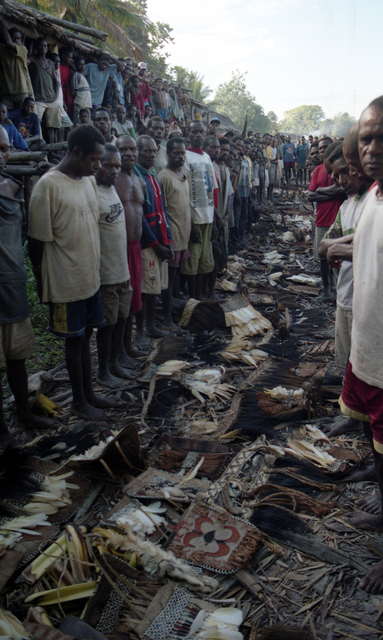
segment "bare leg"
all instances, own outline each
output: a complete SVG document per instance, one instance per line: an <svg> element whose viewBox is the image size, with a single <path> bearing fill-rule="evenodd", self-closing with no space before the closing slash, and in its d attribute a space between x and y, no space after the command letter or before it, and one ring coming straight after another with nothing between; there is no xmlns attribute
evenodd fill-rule
<svg viewBox="0 0 383 640"><path fill-rule="evenodd" d="M178 272L178 268L174 267L168 267L168 288L162 291L162 299L164 311L164 323L167 327L172 328L176 328L177 326L174 322L172 318L171 311L172 301L173 287L177 272Z"/></svg>
<svg viewBox="0 0 383 640"><path fill-rule="evenodd" d="M144 351L141 351L134 349L132 340L133 336L133 326L134 312L131 312L126 322L125 328L124 341L125 353L121 356L120 361L123 365L125 360L129 366L139 366L139 364L135 358L141 357L146 355Z"/></svg>
<svg viewBox="0 0 383 640"><path fill-rule="evenodd" d="M195 278L196 278L196 289L195 296L197 300L202 300L203 298L203 274L197 274Z"/></svg>
<svg viewBox="0 0 383 640"><path fill-rule="evenodd" d="M156 308L155 310L156 299L156 295L142 294L145 295L146 300L145 311L145 315L146 333L149 337L154 338L160 338L166 335L164 332L156 328L155 323L155 316Z"/></svg>
<svg viewBox="0 0 383 640"><path fill-rule="evenodd" d="M188 281L188 285L189 297L195 299L196 299L196 282L197 276L193 276L187 276Z"/></svg>
<svg viewBox="0 0 383 640"><path fill-rule="evenodd" d="M124 385L123 381L111 373L109 366L109 360L111 349L111 344L112 336L115 325L110 325L97 330L97 340L98 360L99 368L97 378L98 382L105 387L114 389L122 387Z"/></svg>
<svg viewBox="0 0 383 640"><path fill-rule="evenodd" d="M123 339L125 331L126 318L118 318L117 322L114 326L113 332L111 337L111 341L109 357L109 369L112 374L118 378L130 380L136 378L131 368L123 366L119 363L119 358L123 350Z"/></svg>
<svg viewBox="0 0 383 640"><path fill-rule="evenodd" d="M14 447L19 446L19 444L15 438L11 435L9 431L5 421L5 417L3 411L3 395L2 386L0 380L0 448L4 450L7 446Z"/></svg>
<svg viewBox="0 0 383 640"><path fill-rule="evenodd" d="M25 360L15 360L7 359L7 375L8 381L15 398L18 422L30 428L50 428L55 426L55 421L50 419L33 415L30 410L28 394L28 377L25 365Z"/></svg>
<svg viewBox="0 0 383 640"><path fill-rule="evenodd" d="M216 259L214 263L214 267L213 271L208 274L208 296L209 298L215 300L213 299L218 300L218 299L215 293L215 285L218 273L218 264Z"/></svg>
<svg viewBox="0 0 383 640"><path fill-rule="evenodd" d="M324 299L331 299L331 293L330 272L330 268L328 263L327 260L322 260L320 261L321 273L324 289L323 296Z"/></svg>

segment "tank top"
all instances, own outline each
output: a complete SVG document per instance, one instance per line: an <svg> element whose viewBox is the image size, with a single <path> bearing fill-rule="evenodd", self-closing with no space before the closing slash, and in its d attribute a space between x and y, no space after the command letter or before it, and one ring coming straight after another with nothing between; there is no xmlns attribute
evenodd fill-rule
<svg viewBox="0 0 383 640"><path fill-rule="evenodd" d="M52 64L51 60L47 69L43 68L37 59L36 62L33 66L32 82L36 101L41 101L49 103L56 101L56 94L53 83L53 73Z"/></svg>

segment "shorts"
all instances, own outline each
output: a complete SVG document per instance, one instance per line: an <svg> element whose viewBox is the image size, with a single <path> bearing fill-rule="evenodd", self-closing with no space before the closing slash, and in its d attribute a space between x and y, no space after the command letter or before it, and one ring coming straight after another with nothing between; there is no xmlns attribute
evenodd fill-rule
<svg viewBox="0 0 383 640"><path fill-rule="evenodd" d="M168 117L168 109L166 108L162 109L156 109L156 115L163 119L167 119Z"/></svg>
<svg viewBox="0 0 383 640"><path fill-rule="evenodd" d="M188 260L191 254L189 248L186 249L181 251L176 251L174 252L174 256L172 260L168 262L168 266L171 267L178 268Z"/></svg>
<svg viewBox="0 0 383 640"><path fill-rule="evenodd" d="M201 237L201 243L197 243L189 242L190 257L181 267L181 273L190 276L210 273L214 268L214 262L211 238L212 233L213 223L206 224L195 224L195 227L200 231Z"/></svg>
<svg viewBox="0 0 383 640"><path fill-rule="evenodd" d="M61 128L61 123L60 106L56 99L55 101L49 103L41 101L36 102L36 112L41 124L41 122L45 112L45 120L47 128Z"/></svg>
<svg viewBox="0 0 383 640"><path fill-rule="evenodd" d="M142 293L150 295L157 295L168 288L168 265L167 261L160 260L155 253L154 248L147 248L142 250Z"/></svg>
<svg viewBox="0 0 383 640"><path fill-rule="evenodd" d="M383 389L368 384L359 379L352 371L352 364L349 362L347 367L343 389L339 402L342 413L353 418L366 422L370 422L370 427L372 432L374 449L379 453L383 453Z"/></svg>
<svg viewBox="0 0 383 640"><path fill-rule="evenodd" d="M130 311L130 307L133 289L130 284L130 280L121 283L115 284L101 285L101 295L105 321L107 326L116 324L119 318L128 318Z"/></svg>
<svg viewBox="0 0 383 640"><path fill-rule="evenodd" d="M288 162L284 161L284 168L287 169L294 169L295 167L295 162L293 161Z"/></svg>
<svg viewBox="0 0 383 640"><path fill-rule="evenodd" d="M30 317L18 322L6 324L0 324L0 367L3 367L4 359L15 360L24 360L34 354L35 350L35 342Z"/></svg>
<svg viewBox="0 0 383 640"><path fill-rule="evenodd" d="M345 310L338 306L336 310L335 331L335 365L340 375L344 375L346 368L347 362L351 347L351 337L352 321L353 315L352 310Z"/></svg>
<svg viewBox="0 0 383 640"><path fill-rule="evenodd" d="M304 170L306 169L306 165L305 161L304 163L298 163L297 161L296 165L296 169L299 170Z"/></svg>
<svg viewBox="0 0 383 640"><path fill-rule="evenodd" d="M57 303L49 302L49 311L50 317L49 330L56 335L63 338L79 337L84 334L87 327L98 328L106 326L104 318L103 308L101 296L101 288L95 294L87 299L73 302L63 303Z"/></svg>
<svg viewBox="0 0 383 640"><path fill-rule="evenodd" d="M61 127L64 128L68 128L73 127L73 123L71 119L69 117L67 113L63 113L65 114L61 116Z"/></svg>
<svg viewBox="0 0 383 640"><path fill-rule="evenodd" d="M325 233L326 234L330 227L317 227L316 225L315 229L314 248L314 255L315 259L320 260L318 253L319 246L321 241L324 237Z"/></svg>
<svg viewBox="0 0 383 640"><path fill-rule="evenodd" d="M130 307L130 312L137 312L141 310L142 306L141 290L142 282L142 253L140 241L132 242L128 241L127 248L128 262L130 274L130 284L133 290Z"/></svg>

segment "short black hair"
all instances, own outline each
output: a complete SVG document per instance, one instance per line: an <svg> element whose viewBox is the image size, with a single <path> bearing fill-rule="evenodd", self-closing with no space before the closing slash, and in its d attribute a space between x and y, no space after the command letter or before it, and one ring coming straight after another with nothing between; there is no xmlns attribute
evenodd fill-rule
<svg viewBox="0 0 383 640"><path fill-rule="evenodd" d="M97 113L97 112L102 111L106 112L108 116L108 117L110 121L110 115L109 111L106 106L102 106L97 108L96 108L93 113L93 120L94 120Z"/></svg>
<svg viewBox="0 0 383 640"><path fill-rule="evenodd" d="M226 145L230 145L231 143L229 139L225 137L221 137L223 138L218 138L218 139L220 146Z"/></svg>
<svg viewBox="0 0 383 640"><path fill-rule="evenodd" d="M343 147L342 142L336 142L334 147L331 151L329 156L328 157L328 162L331 164L337 160L343 158L344 160ZM327 152L329 148L333 145L330 145L326 151Z"/></svg>
<svg viewBox="0 0 383 640"><path fill-rule="evenodd" d="M27 96L23 101L23 105L27 104L27 103L31 102L35 103L35 101L33 97L29 96Z"/></svg>
<svg viewBox="0 0 383 640"><path fill-rule="evenodd" d="M159 116L158 115L154 115L149 119L147 127L149 129L155 123L153 122L159 121L163 123L163 119Z"/></svg>
<svg viewBox="0 0 383 640"><path fill-rule="evenodd" d="M235 143L239 140L242 140L242 142L244 138L242 137L244 136L238 135L234 137L233 136L232 142Z"/></svg>
<svg viewBox="0 0 383 640"><path fill-rule="evenodd" d="M217 137L213 135L210 135L206 136L203 142L203 147L204 149L210 145L213 141L217 141Z"/></svg>
<svg viewBox="0 0 383 640"><path fill-rule="evenodd" d="M106 61L110 63L111 62L111 58L107 55L105 54L101 56L98 60L98 62L102 62Z"/></svg>
<svg viewBox="0 0 383 640"><path fill-rule="evenodd" d="M333 152L339 145L339 143L337 142L332 142L326 149L324 152L323 157L323 159L328 161L330 156Z"/></svg>
<svg viewBox="0 0 383 640"><path fill-rule="evenodd" d="M205 126L204 123L200 120L196 119L189 121L189 132L190 130L192 125L196 123L201 124L204 128L205 130Z"/></svg>
<svg viewBox="0 0 383 640"><path fill-rule="evenodd" d="M230 145L230 149L239 152L238 146L235 143L231 142Z"/></svg>
<svg viewBox="0 0 383 640"><path fill-rule="evenodd" d="M13 28L9 29L9 33L11 36L17 33L20 33L21 36L22 34L20 29L16 27L11 27Z"/></svg>
<svg viewBox="0 0 383 640"><path fill-rule="evenodd" d="M81 108L79 111L79 115L80 115L85 112L89 115L89 109L87 108Z"/></svg>
<svg viewBox="0 0 383 640"><path fill-rule="evenodd" d="M104 157L109 154L119 154L119 150L113 145L109 143L106 143L105 146Z"/></svg>
<svg viewBox="0 0 383 640"><path fill-rule="evenodd" d="M174 147L178 145L183 144L186 146L185 140L181 137L173 137L168 140L166 146L166 151L168 155L173 151Z"/></svg>
<svg viewBox="0 0 383 640"><path fill-rule="evenodd" d="M318 142L318 146L320 142L324 141L328 141L330 145L333 144L333 140L330 136L326 136L324 137L319 139Z"/></svg>
<svg viewBox="0 0 383 640"><path fill-rule="evenodd" d="M346 134L342 143L342 147L348 155L352 155L354 157L359 157L358 148L358 135L359 127L358 123L354 123L350 128Z"/></svg>
<svg viewBox="0 0 383 640"><path fill-rule="evenodd" d="M83 55L79 55L74 58L74 62L76 65L80 63L81 60L82 62L82 59L85 63L85 57Z"/></svg>
<svg viewBox="0 0 383 640"><path fill-rule="evenodd" d="M155 142L153 138L150 135L146 134L142 134L144 135L140 135L136 140L136 144L138 149L141 149L144 141L146 140L150 140L154 142Z"/></svg>
<svg viewBox="0 0 383 640"><path fill-rule="evenodd" d="M105 140L101 132L92 125L83 124L78 126L72 130L68 138L68 151L71 152L76 147L80 147L84 157L94 152L96 143L105 146Z"/></svg>
<svg viewBox="0 0 383 640"><path fill-rule="evenodd" d="M43 42L46 42L48 45L46 38L41 36L42 37L37 38L35 42L36 47L37 46Z"/></svg>

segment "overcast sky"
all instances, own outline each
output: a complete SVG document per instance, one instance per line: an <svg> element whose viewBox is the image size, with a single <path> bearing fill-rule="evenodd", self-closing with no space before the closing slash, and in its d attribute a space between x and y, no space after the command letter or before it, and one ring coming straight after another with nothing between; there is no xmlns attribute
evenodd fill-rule
<svg viewBox="0 0 383 640"><path fill-rule="evenodd" d="M281 118L285 111L304 104L319 104L328 118L340 111L345 111L358 118L364 107L374 98L383 94L382 49L383 0L194 0L190 4L177 0L148 0L148 15L152 20L166 22L173 28L174 44L167 47L170 65L179 65L203 74L205 84L215 91L220 83L228 81L236 68L246 73L247 87L266 112L272 110Z"/></svg>

